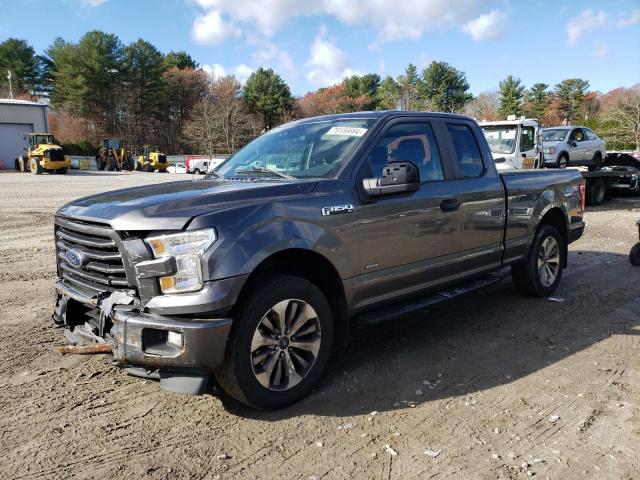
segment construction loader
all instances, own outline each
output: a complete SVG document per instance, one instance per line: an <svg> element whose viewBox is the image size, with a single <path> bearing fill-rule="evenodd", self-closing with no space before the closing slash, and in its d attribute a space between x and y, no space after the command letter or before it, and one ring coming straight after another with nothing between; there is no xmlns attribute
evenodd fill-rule
<svg viewBox="0 0 640 480"><path fill-rule="evenodd" d="M142 154L137 159L136 166L136 170L148 172L152 172L157 171L165 174L169 165L166 155L159 152L159 148L157 146L143 145Z"/></svg>
<svg viewBox="0 0 640 480"><path fill-rule="evenodd" d="M123 139L108 138L103 140L103 144L95 158L98 170L105 170L109 171L122 170L133 170L135 167L135 162Z"/></svg>
<svg viewBox="0 0 640 480"><path fill-rule="evenodd" d="M16 160L15 168L20 171L25 172L29 171L35 175L39 175L45 172L61 174L66 174L70 166L70 160L64 156L62 148L54 142L53 135L45 133L28 133L29 146L25 149L25 153Z"/></svg>

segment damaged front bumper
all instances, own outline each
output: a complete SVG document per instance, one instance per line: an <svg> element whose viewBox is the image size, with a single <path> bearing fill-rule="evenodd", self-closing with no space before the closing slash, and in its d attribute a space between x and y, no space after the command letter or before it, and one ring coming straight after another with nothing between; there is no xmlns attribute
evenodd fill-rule
<svg viewBox="0 0 640 480"><path fill-rule="evenodd" d="M222 363L232 320L228 318L205 319L158 315L141 311L139 300L133 295L118 291L106 294L101 297L90 297L59 281L55 285L57 295L56 306L53 316L54 323L65 328L65 334L72 344L81 345L104 342L111 343L115 362L122 367L142 367L147 371L170 371L183 373L191 369L195 372L209 371Z"/></svg>

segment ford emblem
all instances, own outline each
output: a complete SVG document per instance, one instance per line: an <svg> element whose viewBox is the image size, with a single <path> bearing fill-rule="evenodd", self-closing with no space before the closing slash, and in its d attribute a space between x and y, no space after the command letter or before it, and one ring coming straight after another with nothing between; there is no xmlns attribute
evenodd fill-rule
<svg viewBox="0 0 640 480"><path fill-rule="evenodd" d="M78 268L82 266L84 262L84 258L81 252L74 249L70 249L65 252L65 258L70 265L74 267Z"/></svg>

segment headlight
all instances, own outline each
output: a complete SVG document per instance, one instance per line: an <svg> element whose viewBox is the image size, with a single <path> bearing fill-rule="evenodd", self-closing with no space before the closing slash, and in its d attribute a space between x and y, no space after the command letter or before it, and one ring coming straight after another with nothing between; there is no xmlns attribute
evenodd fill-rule
<svg viewBox="0 0 640 480"><path fill-rule="evenodd" d="M215 229L207 229L145 238L145 241L152 251L155 258L168 257L174 257L176 262L176 274L159 278L160 288L164 294L190 292L200 290L203 286L202 277L201 258L204 253L217 239Z"/></svg>
<svg viewBox="0 0 640 480"><path fill-rule="evenodd" d="M544 153L555 154L556 152L556 147L546 147L548 148L544 148L543 151Z"/></svg>

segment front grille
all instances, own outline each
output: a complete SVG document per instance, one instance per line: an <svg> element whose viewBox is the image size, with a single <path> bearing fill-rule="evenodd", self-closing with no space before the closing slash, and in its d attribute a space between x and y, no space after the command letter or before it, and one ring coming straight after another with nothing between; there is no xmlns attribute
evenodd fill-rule
<svg viewBox="0 0 640 480"><path fill-rule="evenodd" d="M63 219L57 219L55 232L57 257L60 275L64 281L72 287L77 287L97 293L129 287L122 256L116 242L117 237L114 231L108 227Z"/></svg>
<svg viewBox="0 0 640 480"><path fill-rule="evenodd" d="M49 158L53 161L63 161L64 159L64 154L62 150L60 149L52 149L48 151L49 153Z"/></svg>

